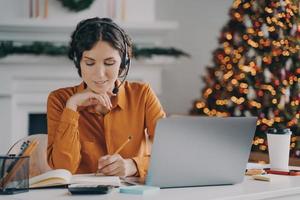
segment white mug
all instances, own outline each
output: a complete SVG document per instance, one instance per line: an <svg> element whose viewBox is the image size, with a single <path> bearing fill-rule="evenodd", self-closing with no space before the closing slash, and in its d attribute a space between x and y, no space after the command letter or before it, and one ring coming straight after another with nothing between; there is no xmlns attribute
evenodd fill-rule
<svg viewBox="0 0 300 200"><path fill-rule="evenodd" d="M285 129L277 130L279 131L272 129L270 132L270 128L267 134L267 138L269 153L269 157L271 168L271 170L288 171L289 171L289 159L290 145L291 133L290 129Z"/></svg>

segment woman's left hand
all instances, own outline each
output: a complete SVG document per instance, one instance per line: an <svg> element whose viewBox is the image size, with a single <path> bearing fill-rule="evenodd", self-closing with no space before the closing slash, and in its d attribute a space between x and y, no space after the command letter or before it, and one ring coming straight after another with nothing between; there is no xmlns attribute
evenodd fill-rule
<svg viewBox="0 0 300 200"><path fill-rule="evenodd" d="M123 177L132 176L137 173L137 168L135 162L131 159L125 159L119 154L115 154L113 155L108 155L101 157L98 161L98 172L99 172L105 175L115 176L119 176Z"/></svg>

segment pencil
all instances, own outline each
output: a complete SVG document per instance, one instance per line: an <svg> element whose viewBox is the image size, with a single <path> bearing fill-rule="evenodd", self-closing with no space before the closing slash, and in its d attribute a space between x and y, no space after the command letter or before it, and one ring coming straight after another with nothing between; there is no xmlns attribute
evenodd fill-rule
<svg viewBox="0 0 300 200"><path fill-rule="evenodd" d="M126 145L127 144L129 143L132 138L132 136L128 136L128 139L116 150L114 154L118 154ZM101 175L101 174L99 170L99 168L95 174L96 175Z"/></svg>
<svg viewBox="0 0 300 200"><path fill-rule="evenodd" d="M132 138L130 135L127 140L116 150L114 154L118 154L126 145L129 141L130 143L130 141Z"/></svg>

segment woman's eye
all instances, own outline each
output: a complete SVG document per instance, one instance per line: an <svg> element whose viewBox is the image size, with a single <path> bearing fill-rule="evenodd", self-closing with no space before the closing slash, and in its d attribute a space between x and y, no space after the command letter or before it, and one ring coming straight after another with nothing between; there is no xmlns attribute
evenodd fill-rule
<svg viewBox="0 0 300 200"><path fill-rule="evenodd" d="M105 62L104 64L108 66L114 65L116 63L114 62Z"/></svg>
<svg viewBox="0 0 300 200"><path fill-rule="evenodd" d="M87 66L93 66L95 64L93 63L86 63Z"/></svg>

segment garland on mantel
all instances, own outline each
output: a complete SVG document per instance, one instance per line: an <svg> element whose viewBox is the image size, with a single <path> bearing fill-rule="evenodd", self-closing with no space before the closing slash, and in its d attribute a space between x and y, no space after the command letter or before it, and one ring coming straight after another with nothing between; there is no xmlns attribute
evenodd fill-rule
<svg viewBox="0 0 300 200"><path fill-rule="evenodd" d="M0 58L2 58L12 54L23 54L46 55L51 55L55 56L59 55L63 56L67 56L68 51L68 47L64 45L56 45L52 43L48 42L33 42L32 44L26 45L10 41L0 41ZM190 55L183 51L172 47L170 48L153 47L143 48L135 46L133 48L133 57L137 59L142 58L150 58L155 55L164 56L177 57L175 58L182 57L190 57Z"/></svg>

